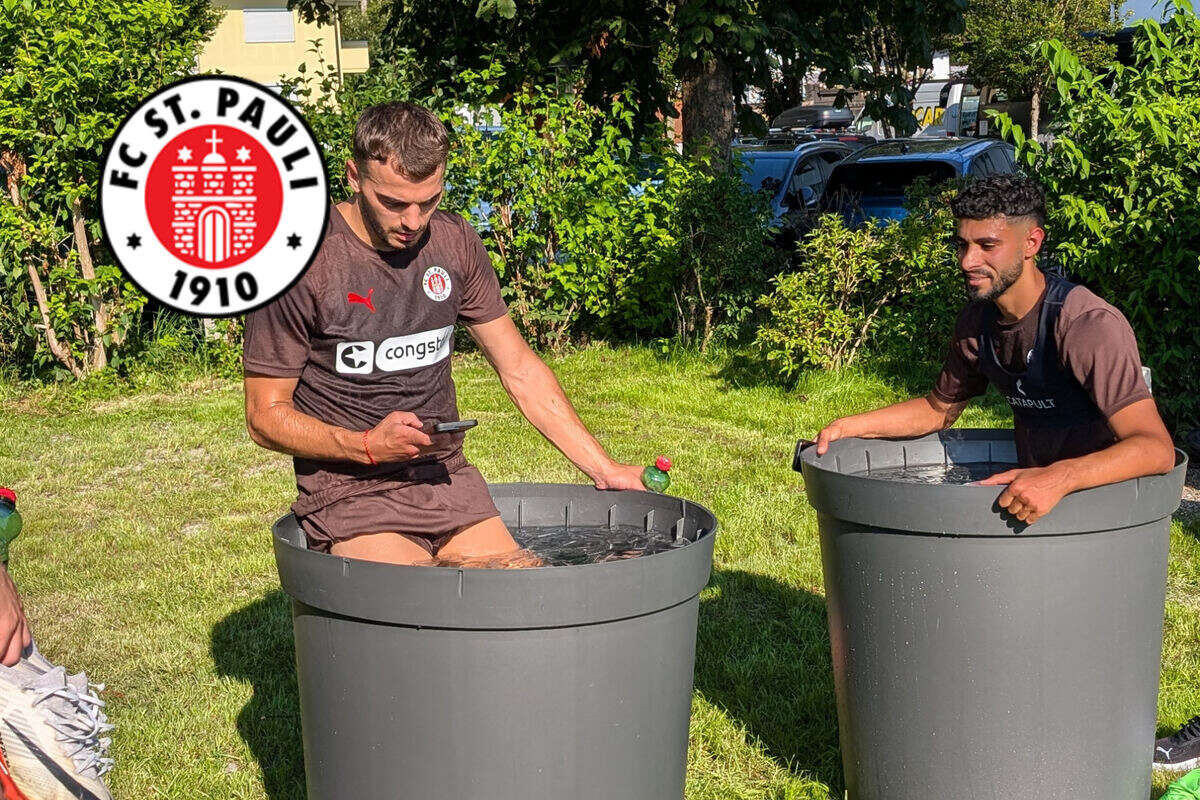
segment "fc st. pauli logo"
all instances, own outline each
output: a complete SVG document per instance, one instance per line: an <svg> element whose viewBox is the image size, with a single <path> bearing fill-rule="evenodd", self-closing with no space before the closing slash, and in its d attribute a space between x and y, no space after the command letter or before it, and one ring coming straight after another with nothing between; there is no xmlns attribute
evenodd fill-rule
<svg viewBox="0 0 1200 800"><path fill-rule="evenodd" d="M238 315L267 303L288 289L309 265L319 245L329 210L327 180L320 148L302 118L280 97L253 82L225 76L205 76L177 82L150 97L125 121L110 144L103 167L100 198L105 239L129 278L148 295L177 310L202 316Z"/></svg>

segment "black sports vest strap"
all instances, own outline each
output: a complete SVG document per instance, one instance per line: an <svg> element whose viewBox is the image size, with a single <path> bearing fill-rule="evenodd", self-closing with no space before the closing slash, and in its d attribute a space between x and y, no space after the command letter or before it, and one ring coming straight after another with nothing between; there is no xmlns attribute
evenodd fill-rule
<svg viewBox="0 0 1200 800"><path fill-rule="evenodd" d="M998 309L991 303L980 333L979 369L1010 403L1017 424L1033 427L1067 427L1105 419L1092 398L1071 373L1062 368L1054 331L1066 298L1075 285L1054 274L1046 274L1047 288L1041 304L1035 342L1028 355L1024 372L1011 372L1000 362L996 352L994 331L998 320Z"/></svg>

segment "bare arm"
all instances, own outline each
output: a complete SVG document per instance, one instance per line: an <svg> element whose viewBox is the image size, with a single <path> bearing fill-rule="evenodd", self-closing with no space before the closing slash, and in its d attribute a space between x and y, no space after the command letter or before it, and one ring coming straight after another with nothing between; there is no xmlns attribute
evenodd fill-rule
<svg viewBox="0 0 1200 800"><path fill-rule="evenodd" d="M520 412L557 448L601 489L641 489L641 467L621 464L613 460L581 421L552 371L529 347L507 315L489 322L468 326L469 331L498 375L505 390Z"/></svg>
<svg viewBox="0 0 1200 800"><path fill-rule="evenodd" d="M950 404L944 402L931 393L925 397L912 399L860 414L834 420L821 430L817 438L817 454L822 455L827 452L829 444L839 439L852 437L867 438L909 438L921 436L950 427L965 408L966 402Z"/></svg>
<svg viewBox="0 0 1200 800"><path fill-rule="evenodd" d="M1174 445L1152 399L1145 399L1131 404L1117 412L1108 420L1118 441L1106 449L1084 456L1058 462L1070 478L1070 492L1114 483L1133 478L1169 472L1175 465Z"/></svg>
<svg viewBox="0 0 1200 800"><path fill-rule="evenodd" d="M264 448L310 459L368 464L367 447L377 463L401 461L413 458L421 452L420 448L431 444L429 437L421 431L421 421L409 411L394 411L368 432L366 449L362 431L354 431L326 423L295 409L292 399L298 379L248 375L244 378L246 422L251 439Z"/></svg>
<svg viewBox="0 0 1200 800"><path fill-rule="evenodd" d="M18 592L6 568L0 565L0 662L7 666L14 666L21 657L22 651L32 643L32 639Z"/></svg>
<svg viewBox="0 0 1200 800"><path fill-rule="evenodd" d="M1047 513L1068 493L1143 476L1169 472L1175 464L1174 446L1152 399L1144 399L1133 403L1112 415L1108 421L1118 441L1107 448L1081 457L1061 460L1046 467L1009 470L981 481L982 485L1007 485L997 503L1018 519L1031 524Z"/></svg>

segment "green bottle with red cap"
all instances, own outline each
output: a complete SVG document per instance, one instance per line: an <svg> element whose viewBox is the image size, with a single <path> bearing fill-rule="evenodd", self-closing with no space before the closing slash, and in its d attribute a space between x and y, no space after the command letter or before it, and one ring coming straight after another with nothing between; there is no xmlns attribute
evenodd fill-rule
<svg viewBox="0 0 1200 800"><path fill-rule="evenodd" d="M657 492L664 492L670 487L670 478L668 473L672 466L671 460L665 456L659 456L653 465L647 466L643 471L641 478L643 484L647 490Z"/></svg>
<svg viewBox="0 0 1200 800"><path fill-rule="evenodd" d="M9 559L8 549L10 544L21 531L22 519L16 508L16 495L14 491L6 487L0 487L0 559L6 567Z"/></svg>

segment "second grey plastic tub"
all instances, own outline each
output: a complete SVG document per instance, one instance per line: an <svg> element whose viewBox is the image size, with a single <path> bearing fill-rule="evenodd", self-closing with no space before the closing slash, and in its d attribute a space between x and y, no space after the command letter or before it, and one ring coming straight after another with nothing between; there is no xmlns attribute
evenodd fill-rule
<svg viewBox="0 0 1200 800"><path fill-rule="evenodd" d="M290 514L274 525L275 553L283 587L292 598L308 800L611 800L679 800L683 794L694 662L699 592L708 581L717 522L708 510L679 498L636 492L601 492L586 486L502 484L490 488L508 526L635 525L672 531L692 543L662 553L608 563L515 570L404 567L346 559L307 550L297 522Z"/></svg>
<svg viewBox="0 0 1200 800"><path fill-rule="evenodd" d="M850 800L1021 800L1145 800L1149 795L1161 647L1170 519L1180 500L1187 459L1180 452L1173 472L1074 493L1032 526L1012 525L997 509L998 487L919 484L871 477L873 472L904 466L991 462L998 473L1016 461L1011 431L957 430L909 441L847 439L833 444L822 458L811 447L797 453L810 501L818 513L844 773Z"/></svg>

